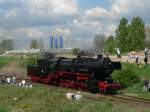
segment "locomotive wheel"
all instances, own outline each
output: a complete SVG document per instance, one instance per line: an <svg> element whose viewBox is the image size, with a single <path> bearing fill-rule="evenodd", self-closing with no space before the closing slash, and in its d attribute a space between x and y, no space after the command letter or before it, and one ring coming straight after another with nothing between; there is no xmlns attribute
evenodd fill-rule
<svg viewBox="0 0 150 112"><path fill-rule="evenodd" d="M98 93L99 91L97 81L94 76L94 73L91 73L89 77L89 79L87 83L87 87L88 89L91 93Z"/></svg>

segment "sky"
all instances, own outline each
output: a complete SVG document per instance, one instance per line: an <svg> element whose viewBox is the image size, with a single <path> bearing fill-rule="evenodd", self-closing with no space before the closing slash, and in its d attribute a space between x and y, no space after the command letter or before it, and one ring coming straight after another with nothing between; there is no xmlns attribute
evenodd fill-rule
<svg viewBox="0 0 150 112"><path fill-rule="evenodd" d="M0 0L0 41L7 39L11 39L15 40L15 49L27 49L31 40L36 39L43 39L46 50L49 48L49 37L53 35L55 37L64 36L64 47L74 47L86 49L91 48L93 45L94 36L97 34L100 35L107 35L105 36L113 35L119 23L119 21L122 17L126 17L130 23L132 17L139 16L142 18L146 25L150 25L150 16L149 12L150 8L150 0Z"/></svg>

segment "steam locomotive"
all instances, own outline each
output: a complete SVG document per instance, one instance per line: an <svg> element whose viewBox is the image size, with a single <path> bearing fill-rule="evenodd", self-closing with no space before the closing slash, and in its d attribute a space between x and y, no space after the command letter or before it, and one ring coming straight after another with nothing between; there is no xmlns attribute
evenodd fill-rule
<svg viewBox="0 0 150 112"><path fill-rule="evenodd" d="M115 82L113 82L113 80L111 76L112 72L117 69L121 69L121 65L120 62L112 62L109 57L104 57L101 55L100 55L96 58L91 58L81 57L73 58L57 57L53 57L49 59L38 59L36 65L28 65L27 68L28 75L30 78L32 82L37 82L45 84L48 84L56 86L69 88L82 90L87 91L94 93L102 92L103 93L110 93L114 91L120 87L120 84Z"/></svg>

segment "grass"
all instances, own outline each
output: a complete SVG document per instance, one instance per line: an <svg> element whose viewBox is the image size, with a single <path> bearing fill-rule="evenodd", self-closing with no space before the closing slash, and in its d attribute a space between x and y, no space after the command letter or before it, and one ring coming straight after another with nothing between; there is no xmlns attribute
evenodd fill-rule
<svg viewBox="0 0 150 112"><path fill-rule="evenodd" d="M5 74L8 75L12 75L14 74L20 77L27 77L27 65L33 64L35 63L35 59L33 58L24 58L20 59L22 58L10 57L0 57L0 75L3 74L1 75Z"/></svg>
<svg viewBox="0 0 150 112"><path fill-rule="evenodd" d="M14 57L10 57L0 56L0 68L1 68L8 65L9 63L14 62L18 64L18 66L22 66L20 67L25 68L27 65L31 64L35 64L36 60L35 58L25 58L21 59Z"/></svg>
<svg viewBox="0 0 150 112"><path fill-rule="evenodd" d="M15 60L15 58L13 57L8 57L0 56L0 67L1 69L4 65L5 66L11 62Z"/></svg>
<svg viewBox="0 0 150 112"><path fill-rule="evenodd" d="M143 81L142 81L138 83L123 90L123 93L132 95L143 98L148 99L150 99L150 92L143 92Z"/></svg>
<svg viewBox="0 0 150 112"><path fill-rule="evenodd" d="M123 93L128 94L134 95L140 97L148 99L150 99L150 92L144 93L143 92L143 80L146 79L150 81L150 65L144 66L146 65L140 65L138 68L136 64L130 64L122 63L122 68L127 68L125 69L131 68L133 69L137 76L139 76L141 80L139 80L141 81L137 83L128 87L123 90Z"/></svg>
<svg viewBox="0 0 150 112"><path fill-rule="evenodd" d="M36 63L36 59L34 58L25 58L21 60L18 60L19 64L19 66L23 67L21 68L26 68L27 65L34 65Z"/></svg>
<svg viewBox="0 0 150 112"><path fill-rule="evenodd" d="M27 89L9 85L0 85L0 112L16 112L20 111L23 112L140 112L139 110L133 107L131 107L125 104L112 104L114 103L105 101L107 102L89 100L84 98L80 101L70 101L66 99L64 94L70 90L64 89L62 89L53 87L49 87L41 85L33 85L35 86L31 89ZM142 112L148 112L150 111L146 110ZM13 99L16 98L16 100Z"/></svg>
<svg viewBox="0 0 150 112"><path fill-rule="evenodd" d="M6 107L1 107L0 105L0 112L7 112L7 111Z"/></svg>
<svg viewBox="0 0 150 112"><path fill-rule="evenodd" d="M32 89L30 89L20 88L16 86L6 85L0 85L0 112L19 112L17 111L26 112L140 112L140 110L136 108L129 106L126 104L113 104L113 102L92 101L84 98L80 101L79 102L75 101L67 101L64 94L70 90L57 88L52 87L50 88L46 86L36 84ZM128 64L122 63L122 67L131 68L132 68L141 79L149 79L150 81L150 66L146 66L138 67L134 64ZM20 60L18 60L12 57L0 57L0 68L4 66L8 66L6 65L15 60L18 64L18 66L20 66L25 69L26 65L35 63L35 61L33 58L29 58ZM138 83L123 90L126 93L137 94L139 97L150 98L150 93L143 93L143 83L142 81ZM150 112L150 111L145 109L145 110L141 112ZM16 98L16 100L13 99Z"/></svg>

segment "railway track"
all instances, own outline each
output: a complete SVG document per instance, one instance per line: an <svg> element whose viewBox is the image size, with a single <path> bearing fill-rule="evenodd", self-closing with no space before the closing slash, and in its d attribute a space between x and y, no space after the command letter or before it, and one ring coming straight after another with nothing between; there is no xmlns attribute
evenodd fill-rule
<svg viewBox="0 0 150 112"><path fill-rule="evenodd" d="M108 95L107 97L111 98L115 100L116 98L116 100L120 100L130 102L140 103L141 105L141 103L144 104L149 104L150 106L150 100L148 99L141 98L132 96L124 95Z"/></svg>
<svg viewBox="0 0 150 112"><path fill-rule="evenodd" d="M96 95L98 96L86 96L85 98L89 99L90 100L100 101L104 102L109 101L113 102L117 102L118 105L118 102L121 103L129 104L139 106L143 106L149 108L150 106L150 100L148 99L140 98L132 96L124 95L98 95L100 96Z"/></svg>

